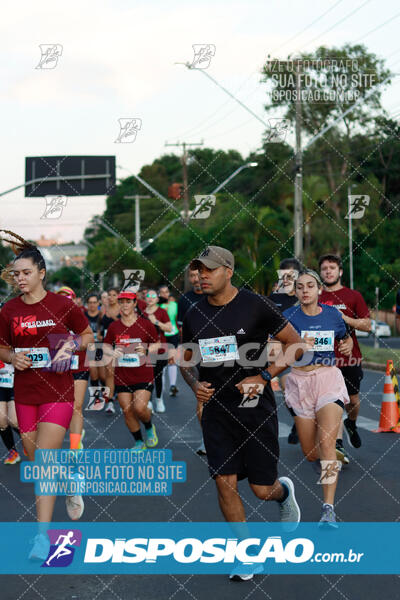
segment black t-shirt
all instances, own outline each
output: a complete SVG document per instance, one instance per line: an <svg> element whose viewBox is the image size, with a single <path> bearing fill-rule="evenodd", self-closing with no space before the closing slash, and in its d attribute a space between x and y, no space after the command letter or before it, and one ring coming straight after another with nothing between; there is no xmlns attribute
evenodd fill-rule
<svg viewBox="0 0 400 600"><path fill-rule="evenodd" d="M198 363L199 373L199 380L209 382L216 391L212 399L207 403L207 407L225 405L232 409L238 408L243 396L234 385L246 377L258 374L267 363L267 341L269 336L274 336L286 326L288 322L277 308L268 298L255 294L249 290L241 289L231 302L222 306L214 306L210 304L206 295L196 304L196 310L190 310L184 318L182 340L183 344L193 343L203 348L203 354L193 346L193 355ZM264 385L263 402L258 406L271 410L275 405L273 394L270 385ZM229 351L232 357L236 344L239 357L223 362L213 360L214 356L218 357ZM229 340L220 340L228 336L234 336Z"/></svg>
<svg viewBox="0 0 400 600"><path fill-rule="evenodd" d="M297 295L290 295L283 293L273 293L268 298L279 308L282 313L286 310L294 305L298 300Z"/></svg>
<svg viewBox="0 0 400 600"><path fill-rule="evenodd" d="M89 315L89 314L86 310L84 314L87 318L89 322L89 324L94 334L95 342L97 338L98 327L100 323L100 312L93 316Z"/></svg>
<svg viewBox="0 0 400 600"><path fill-rule="evenodd" d="M103 338L106 336L108 328L110 325L112 323L120 318L120 315L117 316L117 319L115 319L104 314L100 322L102 333Z"/></svg>
<svg viewBox="0 0 400 600"><path fill-rule="evenodd" d="M178 309L177 322L180 326L182 324L187 311L200 301L204 296L203 294L198 294L193 291L189 291L180 297L178 303Z"/></svg>

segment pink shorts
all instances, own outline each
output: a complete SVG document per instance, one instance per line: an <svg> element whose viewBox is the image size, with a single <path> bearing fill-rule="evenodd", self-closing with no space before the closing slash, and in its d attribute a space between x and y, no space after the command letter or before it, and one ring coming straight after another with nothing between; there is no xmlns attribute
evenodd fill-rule
<svg viewBox="0 0 400 600"><path fill-rule="evenodd" d="M307 418L315 418L315 414L324 406L339 400L346 404L350 402L343 376L340 370L336 366L330 367L321 367L311 371L305 371L293 368L291 372L288 376L285 383L285 399L286 403L294 412L297 416Z"/></svg>
<svg viewBox="0 0 400 600"><path fill-rule="evenodd" d="M24 433L36 431L38 423L44 422L56 424L68 429L73 413L73 402L52 402L35 405L15 403L17 418L20 432Z"/></svg>

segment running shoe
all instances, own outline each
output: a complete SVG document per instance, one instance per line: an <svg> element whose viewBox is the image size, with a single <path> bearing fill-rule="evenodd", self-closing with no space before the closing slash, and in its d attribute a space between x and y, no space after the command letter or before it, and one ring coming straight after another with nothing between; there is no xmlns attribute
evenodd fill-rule
<svg viewBox="0 0 400 600"><path fill-rule="evenodd" d="M109 400L106 405L105 412L109 414L115 414L116 411L115 408L113 400Z"/></svg>
<svg viewBox="0 0 400 600"><path fill-rule="evenodd" d="M66 496L66 508L68 516L72 520L78 520L82 516L84 509L84 504L83 499L81 495L77 494L78 495L70 495ZM75 482L79 487L79 491L83 491L85 488L85 480L83 475L77 472L75 472L68 481Z"/></svg>
<svg viewBox="0 0 400 600"><path fill-rule="evenodd" d="M157 398L155 400L155 409L157 413L164 413L166 410L165 405L162 398L161 399Z"/></svg>
<svg viewBox="0 0 400 600"><path fill-rule="evenodd" d="M300 523L301 512L296 500L294 485L291 479L287 477L280 477L279 481L288 488L289 494L285 501L279 503L280 517L281 522L284 523L283 529L288 532L293 531L297 528L297 523Z"/></svg>
<svg viewBox="0 0 400 600"><path fill-rule="evenodd" d="M336 515L332 506L328 504L323 504L322 515L319 524L320 528L324 527L331 528L338 528L338 525L336 521Z"/></svg>
<svg viewBox="0 0 400 600"><path fill-rule="evenodd" d="M169 394L170 396L175 397L178 393L179 390L178 389L175 384L170 386Z"/></svg>
<svg viewBox="0 0 400 600"><path fill-rule="evenodd" d="M49 553L50 549L50 542L47 535L43 534L37 534L33 540L33 546L29 554L29 560L36 561L45 561Z"/></svg>
<svg viewBox="0 0 400 600"><path fill-rule="evenodd" d="M288 443L294 445L298 444L299 442L296 426L297 425L293 424L292 428L288 436Z"/></svg>
<svg viewBox="0 0 400 600"><path fill-rule="evenodd" d="M336 458L344 465L348 465L350 461L348 456L344 448L338 440L336 442Z"/></svg>
<svg viewBox="0 0 400 600"><path fill-rule="evenodd" d="M131 451L136 452L140 452L148 449L144 441L142 440L136 440L135 444L133 448L131 448Z"/></svg>
<svg viewBox="0 0 400 600"><path fill-rule="evenodd" d="M152 424L152 428L145 431L146 439L146 440L145 444L147 448L154 448L158 443L158 439L155 426L153 425Z"/></svg>
<svg viewBox="0 0 400 600"><path fill-rule="evenodd" d="M83 499L81 495L76 495L74 496L66 496L66 507L67 513L70 519L74 521L80 519L84 511L84 503Z"/></svg>
<svg viewBox="0 0 400 600"><path fill-rule="evenodd" d="M263 572L263 564L249 563L251 564L240 564L234 568L229 576L230 581L240 582L247 581L251 580L253 578L254 574L258 574Z"/></svg>
<svg viewBox="0 0 400 600"><path fill-rule="evenodd" d="M148 406L149 409L152 414L154 413L153 405L151 401L149 401L147 406Z"/></svg>
<svg viewBox="0 0 400 600"><path fill-rule="evenodd" d="M202 441L202 442L196 451L197 454L200 455L204 455L208 454L206 452L204 441Z"/></svg>
<svg viewBox="0 0 400 600"><path fill-rule="evenodd" d="M82 431L80 441L78 446L78 450L82 450L84 448L83 441L83 440L85 436L85 431L83 428Z"/></svg>
<svg viewBox="0 0 400 600"><path fill-rule="evenodd" d="M352 446L356 448L360 448L362 443L360 437L358 433L356 422L348 418L344 420L344 422L345 430L347 434L349 442Z"/></svg>
<svg viewBox="0 0 400 600"><path fill-rule="evenodd" d="M5 466L6 465L12 465L20 462L21 458L18 452L14 449L10 449L4 461Z"/></svg>

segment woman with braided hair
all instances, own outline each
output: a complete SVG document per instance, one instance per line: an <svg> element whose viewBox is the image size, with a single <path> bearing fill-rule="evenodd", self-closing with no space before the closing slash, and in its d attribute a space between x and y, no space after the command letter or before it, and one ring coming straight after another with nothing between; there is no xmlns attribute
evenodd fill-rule
<svg viewBox="0 0 400 600"><path fill-rule="evenodd" d="M0 239L9 243L17 257L3 271L1 275L19 294L4 304L0 312L0 360L13 365L15 371L14 382L14 394L17 417L24 448L29 460L34 461L35 449L60 449L73 414L74 396L74 383L70 368L72 354L78 350L84 350L93 340L93 335L86 318L70 299L46 290L44 286L46 271L45 261L37 247L10 231L0 229ZM28 558L45 561L49 550L49 541L46 534L47 524L52 520L55 496L36 496L36 507L39 532L35 537L34 545ZM67 511L71 519L78 519L82 515L84 506L81 496L66 496Z"/></svg>

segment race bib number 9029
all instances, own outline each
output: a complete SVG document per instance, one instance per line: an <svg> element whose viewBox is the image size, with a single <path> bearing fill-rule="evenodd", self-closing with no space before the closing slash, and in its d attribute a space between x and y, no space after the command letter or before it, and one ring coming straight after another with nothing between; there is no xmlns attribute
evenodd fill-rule
<svg viewBox="0 0 400 600"><path fill-rule="evenodd" d="M45 347L39 348L15 348L15 353L21 352L25 352L32 362L31 368L40 368L49 367L51 364L51 360L49 350L49 348Z"/></svg>

